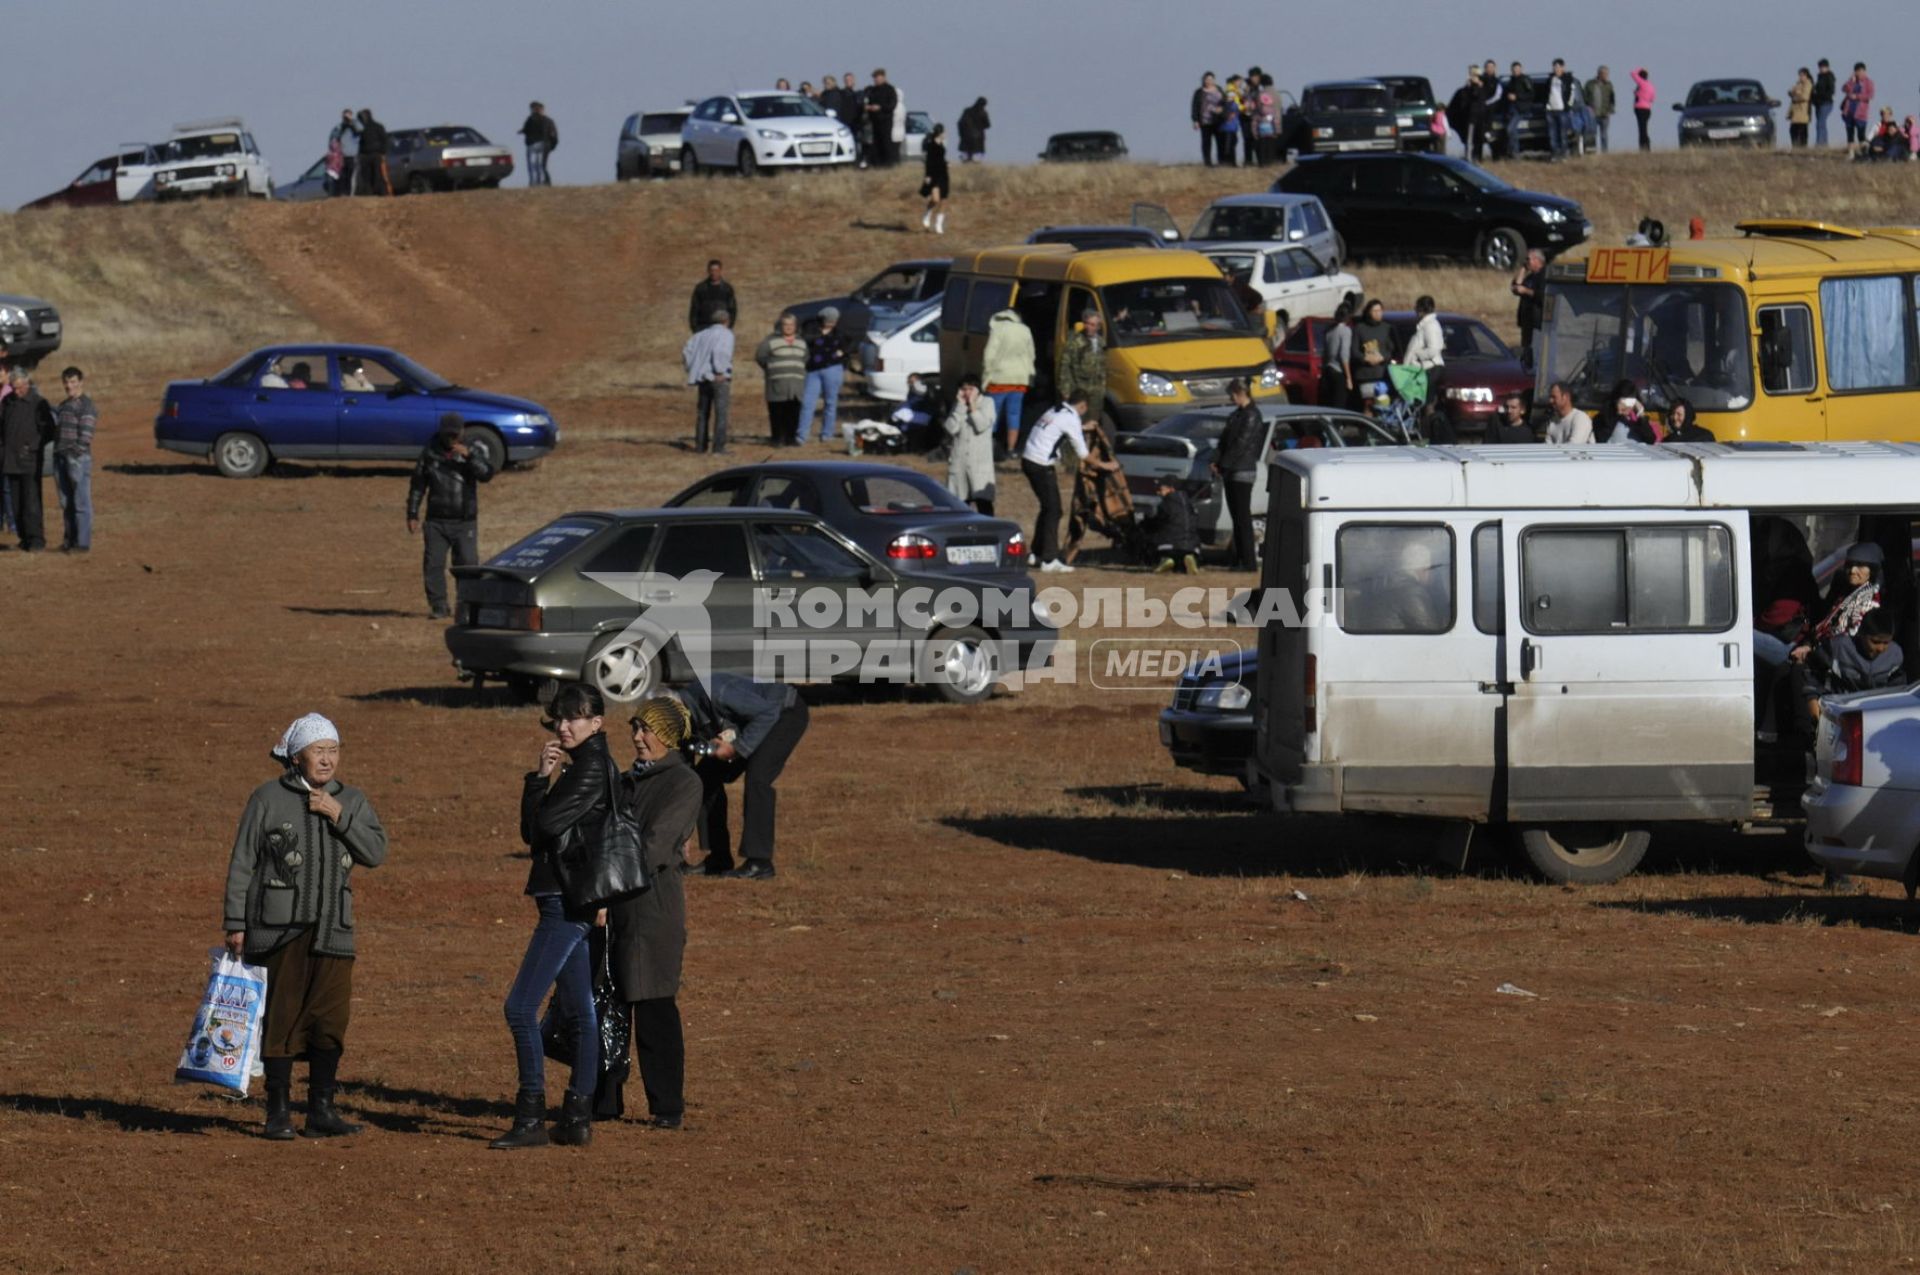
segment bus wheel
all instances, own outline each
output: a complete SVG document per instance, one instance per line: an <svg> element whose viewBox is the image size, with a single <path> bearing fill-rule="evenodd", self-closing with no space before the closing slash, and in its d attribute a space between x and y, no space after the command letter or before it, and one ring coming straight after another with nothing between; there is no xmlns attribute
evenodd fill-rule
<svg viewBox="0 0 1920 1275"><path fill-rule="evenodd" d="M1520 828L1520 845L1533 869L1547 881L1559 884L1605 884L1620 880L1637 867L1650 843L1649 830L1605 823L1558 823Z"/></svg>

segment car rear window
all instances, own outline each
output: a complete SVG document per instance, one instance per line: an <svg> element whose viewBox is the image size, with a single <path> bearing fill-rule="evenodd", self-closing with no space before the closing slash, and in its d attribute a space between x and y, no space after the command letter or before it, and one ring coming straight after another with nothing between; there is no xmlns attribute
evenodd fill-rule
<svg viewBox="0 0 1920 1275"><path fill-rule="evenodd" d="M550 523L488 560L487 566L531 574L536 574L567 554L603 529L607 524L600 519L563 518Z"/></svg>
<svg viewBox="0 0 1920 1275"><path fill-rule="evenodd" d="M420 130L427 144L433 146L470 146L491 144L481 134L472 128L461 127Z"/></svg>
<svg viewBox="0 0 1920 1275"><path fill-rule="evenodd" d="M907 477L880 476L849 478L842 483L849 502L865 514L907 514L966 507L944 488L930 479L922 478L918 481Z"/></svg>
<svg viewBox="0 0 1920 1275"><path fill-rule="evenodd" d="M639 130L641 134L679 133L688 113L687 112L648 114L642 117Z"/></svg>

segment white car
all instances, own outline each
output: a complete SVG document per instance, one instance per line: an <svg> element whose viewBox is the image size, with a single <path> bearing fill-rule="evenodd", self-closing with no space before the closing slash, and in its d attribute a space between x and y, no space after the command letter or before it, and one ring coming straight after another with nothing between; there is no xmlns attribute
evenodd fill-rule
<svg viewBox="0 0 1920 1275"><path fill-rule="evenodd" d="M1305 248L1284 245L1195 243L1187 245L1201 251L1229 277L1241 277L1262 297L1269 318L1284 309L1294 321L1310 316L1331 317L1343 297L1350 292L1363 292L1361 280L1351 273L1330 269Z"/></svg>
<svg viewBox="0 0 1920 1275"><path fill-rule="evenodd" d="M851 131L808 98L792 92L765 91L712 97L700 102L681 129L680 170L689 175L703 168L734 169L749 176L764 168L851 165L857 160L857 146Z"/></svg>
<svg viewBox="0 0 1920 1275"><path fill-rule="evenodd" d="M1911 895L1920 881L1920 739L1920 685L1906 688L1858 692L1824 699L1816 742L1813 779L1801 799L1806 815L1806 846L1813 860L1834 872L1902 881Z"/></svg>
<svg viewBox="0 0 1920 1275"><path fill-rule="evenodd" d="M616 180L627 180L666 175L679 172L682 130L693 109L690 105L634 113L624 122L617 145Z"/></svg>
<svg viewBox="0 0 1920 1275"><path fill-rule="evenodd" d="M917 374L929 383L937 379L940 367L939 320L943 305L942 298L936 297L909 311L897 326L885 331L869 330L860 352L869 394L876 399L894 402L906 402L908 376Z"/></svg>
<svg viewBox="0 0 1920 1275"><path fill-rule="evenodd" d="M157 146L157 162L153 175L154 198L164 200L213 195L271 197L272 191L271 170L243 121L237 118L176 125L173 137Z"/></svg>

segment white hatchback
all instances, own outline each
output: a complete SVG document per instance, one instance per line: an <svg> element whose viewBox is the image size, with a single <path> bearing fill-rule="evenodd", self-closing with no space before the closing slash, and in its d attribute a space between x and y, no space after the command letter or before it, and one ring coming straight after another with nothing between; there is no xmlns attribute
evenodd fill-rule
<svg viewBox="0 0 1920 1275"><path fill-rule="evenodd" d="M1240 277L1261 297L1270 321L1279 310L1286 310L1293 322L1308 316L1331 317L1344 296L1363 291L1361 279L1350 273L1327 267L1306 248L1285 245L1196 243L1188 245L1204 253L1227 277Z"/></svg>
<svg viewBox="0 0 1920 1275"><path fill-rule="evenodd" d="M851 165L857 160L857 146L850 130L808 98L796 93L767 91L712 97L700 102L681 128L680 171L691 174L702 168L727 168L748 176L764 168Z"/></svg>
<svg viewBox="0 0 1920 1275"><path fill-rule="evenodd" d="M943 299L935 297L908 313L898 325L886 331L869 330L862 349L862 366L865 372L868 392L873 398L893 402L906 402L908 377L916 374L929 383L937 379L940 366L939 321Z"/></svg>
<svg viewBox="0 0 1920 1275"><path fill-rule="evenodd" d="M1904 882L1911 895L1920 882L1920 773L1920 686L1837 695L1823 700L1814 758L1814 775L1801 800L1807 816L1806 845L1812 859L1832 871Z"/></svg>

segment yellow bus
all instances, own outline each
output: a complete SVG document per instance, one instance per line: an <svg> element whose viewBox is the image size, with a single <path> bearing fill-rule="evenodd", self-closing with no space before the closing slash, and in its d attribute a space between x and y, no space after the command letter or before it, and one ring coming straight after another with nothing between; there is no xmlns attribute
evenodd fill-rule
<svg viewBox="0 0 1920 1275"><path fill-rule="evenodd" d="M1738 222L1739 235L1686 241L1656 248L1585 246L1550 265L1536 360L1538 402L1555 381L1567 382L1578 405L1592 412L1607 403L1618 380L1631 379L1651 397L1650 408L1685 397L1720 441L1920 440L1920 229L1896 227L1857 229L1816 221L1775 219Z"/></svg>

